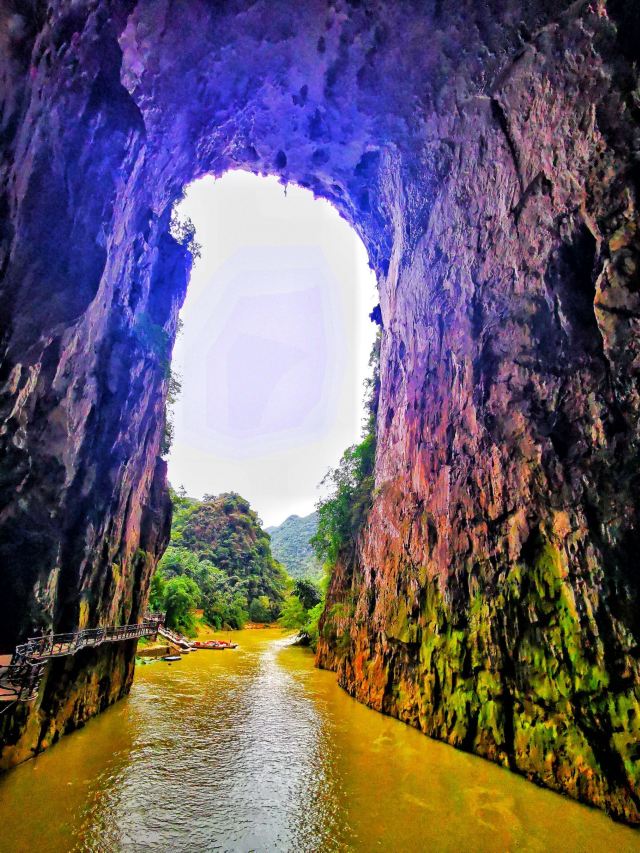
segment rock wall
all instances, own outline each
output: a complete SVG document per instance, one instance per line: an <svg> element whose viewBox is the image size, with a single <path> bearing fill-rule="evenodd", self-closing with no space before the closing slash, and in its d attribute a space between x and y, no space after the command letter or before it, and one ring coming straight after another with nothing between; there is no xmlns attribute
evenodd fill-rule
<svg viewBox="0 0 640 853"><path fill-rule="evenodd" d="M605 59L617 53L604 4L585 18L578 6L532 36L481 95L460 102L440 130L451 149L441 182L415 246L398 236L390 272L381 289L384 330L375 501L355 557L347 558L334 574L319 652L320 664L338 670L340 683L359 700L421 728L425 733L499 762L540 783L603 807L624 820L639 821L638 588L638 318L637 103L623 82L625 73Z"/></svg>
<svg viewBox="0 0 640 853"><path fill-rule="evenodd" d="M139 164L144 130L140 115L119 82L120 61L113 23L106 14L83 15L73 3L67 13L49 20L35 3L31 15L2 10L2 121L0 283L0 565L3 593L0 606L0 649L6 654L32 633L136 622L143 612L151 569L168 541L170 520L165 463L158 458L165 378L170 356L170 337L189 266L183 248L166 244L167 222L149 212L145 220L129 198ZM129 691L136 644L124 643L52 664L36 704L0 716L1 768L30 756ZM151 282L170 272L177 295L166 300L151 292ZM81 62L77 57L81 42L87 45Z"/></svg>
<svg viewBox="0 0 640 853"><path fill-rule="evenodd" d="M318 658L361 701L631 821L638 820L638 601L634 558L638 544L638 177L640 100L635 62L640 35L634 13L620 0L585 2L424 2L237 0L224 5L195 0L58 2L2 5L2 160L0 171L1 456L0 565L7 596L0 605L3 645L46 623L59 628L136 619L143 605L150 567L166 538L166 500L157 461L169 354L188 272L188 254L167 233L172 205L187 181L237 167L279 175L331 200L362 237L378 276L383 329L375 502L357 549L335 570ZM46 743L128 688L132 650L122 649L111 685L91 682L89 660L50 675L42 697L26 719L13 715L5 766Z"/></svg>

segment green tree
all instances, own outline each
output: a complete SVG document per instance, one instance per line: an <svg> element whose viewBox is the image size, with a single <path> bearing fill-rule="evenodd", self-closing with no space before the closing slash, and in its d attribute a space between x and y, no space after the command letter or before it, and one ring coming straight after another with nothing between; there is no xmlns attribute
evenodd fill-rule
<svg viewBox="0 0 640 853"><path fill-rule="evenodd" d="M227 620L230 627L239 629L243 628L249 618L248 605L246 597L240 593L236 593L231 599L227 612Z"/></svg>
<svg viewBox="0 0 640 853"><path fill-rule="evenodd" d="M298 579L294 586L294 594L301 602L305 610L310 610L321 601L322 596L320 591L316 585L310 581L303 579Z"/></svg>
<svg viewBox="0 0 640 853"><path fill-rule="evenodd" d="M161 569L158 568L151 579L149 599L148 607L151 612L155 612L164 611L165 605L166 579Z"/></svg>
<svg viewBox="0 0 640 853"><path fill-rule="evenodd" d="M200 593L197 585L191 578L184 576L177 576L166 582L164 603L166 611L166 622L167 626L188 636L194 636L196 632L194 610L199 605Z"/></svg>
<svg viewBox="0 0 640 853"><path fill-rule="evenodd" d="M324 599L307 613L307 619L301 633L302 640L310 645L314 650L316 649L319 635L319 621L324 609L325 603Z"/></svg>
<svg viewBox="0 0 640 853"><path fill-rule="evenodd" d="M272 621L272 616L268 597L263 595L253 599L250 604L249 609L249 614L251 621L259 623L269 622Z"/></svg>
<svg viewBox="0 0 640 853"><path fill-rule="evenodd" d="M373 477L376 445L375 434L369 433L360 444L348 448L343 455L338 467L329 471L322 483L331 485L331 491L328 497L318 503L318 526L317 531L311 542L319 559L333 566L342 551L353 544L371 506L374 481Z"/></svg>
<svg viewBox="0 0 640 853"><path fill-rule="evenodd" d="M301 630L307 622L308 615L307 611L300 600L296 595L290 595L285 601L283 605L279 621L283 628Z"/></svg>
<svg viewBox="0 0 640 853"><path fill-rule="evenodd" d="M174 546L170 545L165 552L159 563L159 569L167 578L171 578L184 575L194 578L198 571L199 560L196 555L187 548L180 546Z"/></svg>

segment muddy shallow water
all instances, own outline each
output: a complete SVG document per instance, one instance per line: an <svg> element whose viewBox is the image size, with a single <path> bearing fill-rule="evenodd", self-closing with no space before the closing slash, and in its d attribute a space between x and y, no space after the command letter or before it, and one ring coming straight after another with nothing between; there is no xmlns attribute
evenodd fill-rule
<svg viewBox="0 0 640 853"><path fill-rule="evenodd" d="M431 740L403 724L361 706L337 687L334 674L315 670L310 652L290 645L291 640L277 630L235 632L240 649L221 652L199 651L171 665L161 662L138 667L131 695L48 752L0 778L0 851L50 853L64 851L150 851L184 853L209 850L310 851L356 850L409 851L640 851L640 833L610 821L605 815L535 786L494 765Z"/></svg>

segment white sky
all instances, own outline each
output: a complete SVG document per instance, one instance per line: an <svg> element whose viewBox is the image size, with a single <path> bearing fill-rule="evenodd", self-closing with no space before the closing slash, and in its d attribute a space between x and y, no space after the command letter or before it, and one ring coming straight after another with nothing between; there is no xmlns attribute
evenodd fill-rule
<svg viewBox="0 0 640 853"><path fill-rule="evenodd" d="M320 493L317 487L329 466L335 466L345 448L361 438L363 383L369 372L368 361L376 330L368 315L378 301L374 275L368 267L366 252L359 238L328 202L314 199L311 192L291 184L286 190L277 180L237 171L216 180L209 175L191 185L178 209L180 218L191 217L203 255L195 263L181 316L184 326L175 346L173 363L182 380L182 393L175 407L175 439L169 459L169 479L174 487L184 486L191 497L234 490L248 499L266 525L279 524L292 512L303 516L312 511Z"/></svg>

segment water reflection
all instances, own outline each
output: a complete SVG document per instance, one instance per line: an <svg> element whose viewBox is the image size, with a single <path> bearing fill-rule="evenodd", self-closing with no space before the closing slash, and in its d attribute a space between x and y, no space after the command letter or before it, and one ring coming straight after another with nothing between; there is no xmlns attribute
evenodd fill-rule
<svg viewBox="0 0 640 853"><path fill-rule="evenodd" d="M432 741L404 725L363 708L336 687L334 675L314 670L311 656L275 631L246 631L239 638L242 647L235 652L198 652L172 666L160 662L139 669L131 696L43 755L0 780L1 851L22 851L163 851L297 851L370 850L401 851L522 850L535 851L640 850L640 836L596 812L537 788L495 766Z"/></svg>

